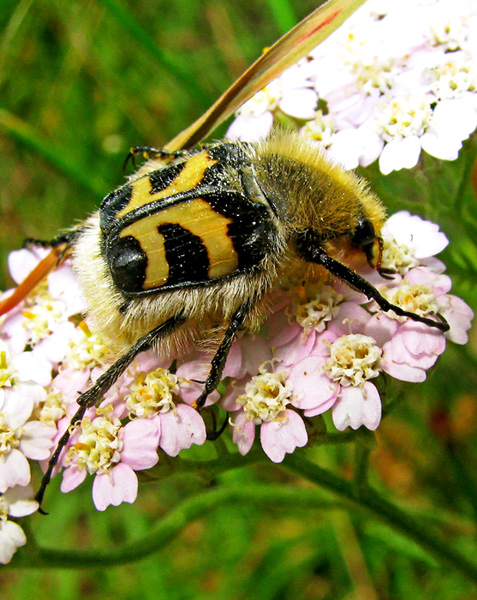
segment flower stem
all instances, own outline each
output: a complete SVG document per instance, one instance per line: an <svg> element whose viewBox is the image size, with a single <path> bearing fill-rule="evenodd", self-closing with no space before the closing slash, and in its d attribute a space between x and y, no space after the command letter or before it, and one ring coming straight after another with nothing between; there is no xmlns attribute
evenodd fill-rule
<svg viewBox="0 0 477 600"><path fill-rule="evenodd" d="M116 545L107 550L87 549L61 550L30 545L19 550L10 567L17 568L36 568L40 567L70 569L108 567L132 562L144 558L161 550L167 550L167 544L177 538L181 531L193 521L202 517L222 506L229 506L234 503L240 504L249 503L259 507L274 505L283 509L293 510L297 508L327 510L342 510L346 507L338 502L325 500L317 489L297 490L284 485L261 485L234 486L200 493L186 500L174 509L159 522L150 534L132 542Z"/></svg>
<svg viewBox="0 0 477 600"><path fill-rule="evenodd" d="M413 541L429 552L438 561L453 568L472 580L477 582L477 565L451 546L438 534L432 531L429 524L422 526L417 519L411 516L379 495L378 491L370 487L361 487L339 477L296 454L287 455L283 463L289 470L339 495L341 498L352 502L354 506L381 520Z"/></svg>

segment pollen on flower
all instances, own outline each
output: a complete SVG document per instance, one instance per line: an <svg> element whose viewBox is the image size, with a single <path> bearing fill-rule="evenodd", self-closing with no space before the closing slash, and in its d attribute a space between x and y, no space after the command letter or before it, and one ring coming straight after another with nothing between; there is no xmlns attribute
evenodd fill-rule
<svg viewBox="0 0 477 600"><path fill-rule="evenodd" d="M330 378L345 387L352 386L362 386L368 380L377 377L380 372L379 364L382 354L382 349L377 346L375 340L371 337L360 334L343 335L330 345L330 356L324 367Z"/></svg>
<svg viewBox="0 0 477 600"><path fill-rule="evenodd" d="M339 305L344 299L343 295L336 291L329 285L321 283L304 286L299 286L296 290L295 296L293 304L297 322L303 327L305 337L314 329L318 332L323 331L326 327L326 323L332 320L339 311Z"/></svg>
<svg viewBox="0 0 477 600"><path fill-rule="evenodd" d="M381 136L387 143L396 138L405 138L412 135L421 136L428 128L432 116L431 99L423 96L406 96L408 97L397 98L390 102L382 102L381 109L377 121Z"/></svg>
<svg viewBox="0 0 477 600"><path fill-rule="evenodd" d="M398 69L400 61L397 58L388 56L379 57L376 48L369 44L369 40L366 35L359 34L355 31L348 34L343 40L341 47L341 51L343 54L343 62L355 76L357 86L363 93L375 96L384 94L392 88Z"/></svg>
<svg viewBox="0 0 477 600"><path fill-rule="evenodd" d="M423 316L431 314L437 314L439 310L434 293L429 287L424 285L411 283L404 279L401 283L399 287L390 289L383 286L380 291L391 303L397 305L406 310L417 314ZM390 311L388 315L400 320L404 319L396 315Z"/></svg>
<svg viewBox="0 0 477 600"><path fill-rule="evenodd" d="M468 40L469 31L466 25L468 19L465 18L464 15L440 15L441 17L430 23L431 37L431 41L436 45L444 46L447 51L453 52L464 47Z"/></svg>
<svg viewBox="0 0 477 600"><path fill-rule="evenodd" d="M66 407L63 393L56 390L51 390L47 395L44 401L40 401L38 406L33 409L32 418L51 426L56 426L57 422L66 415Z"/></svg>
<svg viewBox="0 0 477 600"><path fill-rule="evenodd" d="M101 411L98 410L101 414L92 420L87 416L84 417L80 427L80 432L78 440L68 451L65 461L67 465L75 465L79 471L87 470L89 474L100 474L107 473L114 465L120 461L120 455L123 445L119 435L122 429L122 426L119 420L112 421L107 415L105 410Z"/></svg>
<svg viewBox="0 0 477 600"><path fill-rule="evenodd" d="M91 368L103 365L114 357L112 350L99 335L91 332L83 320L77 329L78 335L76 339L70 343L70 348L65 362L72 370L81 370L85 368Z"/></svg>
<svg viewBox="0 0 477 600"><path fill-rule="evenodd" d="M11 427L6 423L4 415L0 412L0 458L9 453L13 449L18 447L20 442L20 438L22 434L22 430L19 428L15 429Z"/></svg>
<svg viewBox="0 0 477 600"><path fill-rule="evenodd" d="M10 387L14 385L16 381L16 372L11 365L9 360L8 355L6 350L0 350L0 388L5 387Z"/></svg>
<svg viewBox="0 0 477 600"><path fill-rule="evenodd" d="M8 520L9 510L9 506L8 502L4 500L3 495L0 495L0 522L5 522Z"/></svg>
<svg viewBox="0 0 477 600"><path fill-rule="evenodd" d="M399 244L392 238L383 236L383 241L381 261L381 267L397 273L403 276L411 269L419 265L419 261L415 257L412 249L405 245Z"/></svg>
<svg viewBox="0 0 477 600"><path fill-rule="evenodd" d="M159 368L150 373L140 372L135 379L130 385L130 395L127 400L126 404L130 414L139 417L149 417L154 416L159 413L164 413L175 409L177 399L179 392L178 377L167 370L162 368Z"/></svg>
<svg viewBox="0 0 477 600"><path fill-rule="evenodd" d="M48 291L46 279L39 285L35 294L27 299L23 313L23 326L29 333L31 343L36 344L50 335L56 328L57 324L63 320L65 315L66 307L64 303L53 298Z"/></svg>
<svg viewBox="0 0 477 600"><path fill-rule="evenodd" d="M236 403L242 406L247 419L258 425L264 422L277 421L282 419L282 414L286 407L290 402L290 398L292 393L292 389L286 378L286 373L282 372L275 373L266 371L265 363L259 367L259 375L254 376L245 386L245 393L237 397Z"/></svg>
<svg viewBox="0 0 477 600"><path fill-rule="evenodd" d="M323 115L322 110L318 110L313 120L308 121L300 132L310 139L320 143L320 146L327 148L332 144L332 137L335 132L335 128L334 119L329 115Z"/></svg>
<svg viewBox="0 0 477 600"><path fill-rule="evenodd" d="M276 109L281 96L279 81L273 81L260 91L243 105L237 113L241 114L260 115L267 110L271 111Z"/></svg>
<svg viewBox="0 0 477 600"><path fill-rule="evenodd" d="M358 87L363 93L374 96L379 95L383 95L393 87L397 69L394 66L394 60L389 58L384 61L379 61L374 57L366 63L361 63L354 58L352 69L357 78L356 82Z"/></svg>
<svg viewBox="0 0 477 600"><path fill-rule="evenodd" d="M464 92L475 92L477 89L477 70L471 57L465 52L453 52L445 54L444 58L441 64L432 67L428 69L427 73L431 81L431 90L438 99L455 98L461 97Z"/></svg>

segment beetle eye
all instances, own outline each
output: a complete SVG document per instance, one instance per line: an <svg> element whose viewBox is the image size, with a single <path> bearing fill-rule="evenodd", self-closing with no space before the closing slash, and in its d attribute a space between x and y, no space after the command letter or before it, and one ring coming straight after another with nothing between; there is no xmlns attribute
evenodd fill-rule
<svg viewBox="0 0 477 600"><path fill-rule="evenodd" d="M376 233L374 227L370 221L364 218L359 218L358 223L352 238L352 242L358 246L362 248L366 247L373 243L376 238Z"/></svg>

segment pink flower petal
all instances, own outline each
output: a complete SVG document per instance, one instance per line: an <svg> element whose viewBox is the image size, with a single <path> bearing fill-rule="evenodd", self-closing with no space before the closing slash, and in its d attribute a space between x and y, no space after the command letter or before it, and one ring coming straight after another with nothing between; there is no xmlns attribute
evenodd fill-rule
<svg viewBox="0 0 477 600"><path fill-rule="evenodd" d="M190 448L194 444L202 445L206 440L207 434L204 421L198 412L194 409L186 404L181 404L176 407L175 411L171 411L159 415L161 422L161 428L160 447L170 456L177 456L182 449Z"/></svg>
<svg viewBox="0 0 477 600"><path fill-rule="evenodd" d="M274 351L274 357L281 361L286 367L297 363L309 356L313 351L317 337L318 337L314 328L306 335L300 325L301 334L293 339L289 342L282 345Z"/></svg>
<svg viewBox="0 0 477 600"><path fill-rule="evenodd" d="M390 318L386 314L378 312L374 314L368 321L363 331L364 335L372 337L376 342L378 346L382 346L392 338L399 326L399 322L395 319Z"/></svg>
<svg viewBox="0 0 477 600"><path fill-rule="evenodd" d="M375 430L380 423L382 410L381 405L381 400L377 389L371 382L366 382L362 388L356 387L352 387L342 388L340 397L332 409L332 416L335 427L341 432L349 426L355 430L363 425L371 430Z"/></svg>
<svg viewBox="0 0 477 600"><path fill-rule="evenodd" d="M34 401L33 397L36 389L42 390L42 388L36 384L23 384L10 388L3 388L4 396L3 405L1 411L8 426L14 429L21 427L27 421L31 414L34 407Z"/></svg>
<svg viewBox="0 0 477 600"><path fill-rule="evenodd" d="M141 470L153 467L158 462L159 458L157 452L161 430L160 419L156 418L150 419L137 418L127 423L124 427L122 433L123 449L121 453L121 462L136 470Z"/></svg>
<svg viewBox="0 0 477 600"><path fill-rule="evenodd" d="M449 243L445 234L439 231L439 226L433 222L427 221L416 215L412 215L407 211L400 211L388 218L384 227L384 232L388 233L401 245L413 248L415 253L416 258L420 259L432 256L441 252Z"/></svg>
<svg viewBox="0 0 477 600"><path fill-rule="evenodd" d="M23 248L9 253L8 258L8 265L9 271L14 281L18 284L24 280L48 252L47 250L41 248L29 249Z"/></svg>
<svg viewBox="0 0 477 600"><path fill-rule="evenodd" d="M75 465L71 465L63 471L61 487L60 488L63 493L67 493L71 491L80 485L85 479L87 474L85 469L79 471Z"/></svg>
<svg viewBox="0 0 477 600"><path fill-rule="evenodd" d="M97 475L94 480L92 490L93 501L97 510L103 511L110 505L117 506L123 502L132 503L136 500L138 489L138 480L134 471L128 466L122 463L119 463L113 467L109 473Z"/></svg>
<svg viewBox="0 0 477 600"><path fill-rule="evenodd" d="M228 355L224 369L223 376L228 377L238 378L239 373L242 365L242 352L240 346L236 340L232 345L232 346Z"/></svg>
<svg viewBox="0 0 477 600"><path fill-rule="evenodd" d="M33 499L34 493L31 485L25 486L18 486L8 489L3 496L3 500L8 503L8 514L13 517L23 517L29 515L38 510L38 503Z"/></svg>
<svg viewBox="0 0 477 600"><path fill-rule="evenodd" d="M12 366L19 371L19 379L24 382L28 381L32 381L42 386L47 386L51 381L51 365L49 361L33 352L24 352L12 358Z"/></svg>
<svg viewBox="0 0 477 600"><path fill-rule="evenodd" d="M241 353L241 363L240 368L234 376L237 380L245 377L246 374L255 375L257 370L257 366L272 359L272 354L270 348L262 336L253 334L248 334L240 338L238 342Z"/></svg>
<svg viewBox="0 0 477 600"><path fill-rule="evenodd" d="M447 306L443 311L443 315L446 319L451 329L445 334L448 339L457 344L465 344L468 340L468 336L467 332L470 328L474 313L466 303L461 299L453 295L447 295Z"/></svg>
<svg viewBox="0 0 477 600"><path fill-rule="evenodd" d="M243 456L247 454L251 448L253 444L255 436L255 426L253 422L247 419L244 412L239 412L233 419L232 423L233 427L233 441L237 446L240 453Z"/></svg>
<svg viewBox="0 0 477 600"><path fill-rule="evenodd" d="M9 563L18 547L24 546L26 543L26 537L20 526L16 523L7 520L3 522L0 527L0 563L5 564Z"/></svg>
<svg viewBox="0 0 477 600"><path fill-rule="evenodd" d="M402 363L395 363L391 361L382 361L382 367L384 371L393 377L399 380L416 383L425 381L426 377L426 370L421 368Z"/></svg>
<svg viewBox="0 0 477 600"><path fill-rule="evenodd" d="M241 381L234 381L232 385L228 387L227 391L222 400L221 405L223 409L230 412L234 412L242 409L241 405L236 404L236 400L238 396L244 393L244 389L246 384L251 380L250 375Z"/></svg>
<svg viewBox="0 0 477 600"><path fill-rule="evenodd" d="M3 460L0 460L0 493L4 493L8 488L12 488L18 485L23 486L27 485L30 481L30 467L28 461L22 452L16 449L12 449L9 453L3 455Z"/></svg>
<svg viewBox="0 0 477 600"><path fill-rule="evenodd" d="M278 463L282 461L286 453L292 453L296 447L302 447L306 445L308 437L304 423L302 419L296 412L286 409L284 412L287 418L282 421L274 421L263 423L260 429L260 437L263 450L272 461Z"/></svg>
<svg viewBox="0 0 477 600"><path fill-rule="evenodd" d="M88 387L90 374L89 369L76 370L68 369L68 368L61 371L54 379L52 383L53 388L63 393L66 399L71 401L76 400L79 394L85 391Z"/></svg>
<svg viewBox="0 0 477 600"><path fill-rule="evenodd" d="M50 455L50 450L53 445L53 439L56 433L56 428L39 421L29 421L22 426L23 434L21 438L19 447L26 457L35 460L46 460Z"/></svg>
<svg viewBox="0 0 477 600"><path fill-rule="evenodd" d="M288 376L289 381L293 387L293 395L292 404L298 408L312 412L313 416L324 412L330 408L336 400L339 389L339 385L335 382L331 381L322 368L324 361L317 357L310 357L301 361L290 369Z"/></svg>

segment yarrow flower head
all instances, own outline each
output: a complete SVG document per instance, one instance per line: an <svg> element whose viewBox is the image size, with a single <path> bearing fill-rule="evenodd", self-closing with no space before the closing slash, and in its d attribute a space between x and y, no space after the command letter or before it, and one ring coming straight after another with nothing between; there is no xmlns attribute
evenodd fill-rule
<svg viewBox="0 0 477 600"><path fill-rule="evenodd" d="M255 426L260 425L260 438L263 449L272 461L281 462L286 454L294 451L296 447L301 447L307 444L308 437L303 420L292 408L294 401L291 384L287 380L287 372L276 372L267 370L267 365L263 364L259 366L259 373L251 378L243 385L243 389L237 388L224 399L223 405L228 411L232 412L231 423L233 430L233 438L241 454L246 454L252 447L255 435Z"/></svg>
<svg viewBox="0 0 477 600"><path fill-rule="evenodd" d="M261 92L243 107L227 133L230 138L252 141L267 134L282 115L305 121L300 131L315 142L332 158L347 168L366 166L378 159L382 173L415 167L422 151L441 159L456 160L463 141L477 128L477 27L477 5L470 0L427 0L396 3L368 0L348 21L307 57L266 88L276 93ZM264 97L275 98L264 103Z"/></svg>
<svg viewBox="0 0 477 600"><path fill-rule="evenodd" d="M52 474L62 474L61 490L68 493L93 476L92 498L97 510L137 500L140 472L154 468L163 456L174 457L194 445L200 446L229 427L237 451L245 457L252 449L258 431L262 450L275 464L283 461L286 455L309 444L317 419L328 412L336 430L364 428L375 431L382 418L381 390L384 373L390 379L420 383L445 349L447 340L464 345L474 315L464 301L450 293L451 281L442 262L434 256L449 243L437 225L403 211L390 217L379 234L379 269L356 267L356 274L365 277L392 306L432 321L448 321L448 333L390 310L384 312L376 294L373 301L334 279L319 266L306 276L298 269L297 280L282 281L269 293L269 317L253 324L258 331L238 330L222 371L211 357L215 339L206 353L196 346L180 357L163 357L148 349L114 371L117 364L130 358L129 347L94 331L68 258L32 294L0 320L0 494L0 561L6 562L26 540L20 526L8 519L32 513L38 505L30 499L18 509L13 498L19 489L30 495L31 467L37 462L45 470L52 455L57 462ZM416 165L421 149L441 158L455 158L462 142L477 125L475 71L470 65L476 46L474 33L464 18L447 19L450 0L423 0L415 6L416 16L403 38L402 6L369 0L356 18L307 58L244 105L228 134L249 140L268 131L276 115L287 114L303 125L302 130L346 166L367 165L378 158L383 172ZM9 263L14 281L21 281L44 255L44 249L13 252ZM199 412L196 404L210 372L221 380ZM471 3L464 0L451 3L454 14L477 16ZM93 407L78 396L98 389L102 395ZM440 9L429 18L428 6Z"/></svg>

